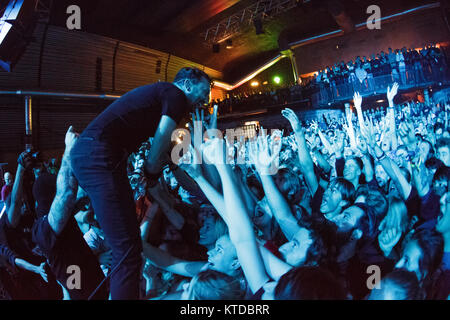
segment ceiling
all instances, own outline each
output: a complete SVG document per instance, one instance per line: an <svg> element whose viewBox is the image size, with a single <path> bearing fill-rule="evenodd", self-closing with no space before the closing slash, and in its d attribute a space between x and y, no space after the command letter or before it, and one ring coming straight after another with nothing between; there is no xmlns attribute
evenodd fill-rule
<svg viewBox="0 0 450 320"><path fill-rule="evenodd" d="M211 44L205 42L202 35L208 28L254 4L257 0L90 0L54 0L52 10L50 24L65 26L67 17L66 7L75 4L81 7L81 21L82 31L94 33L129 42L140 44L194 61L223 72L225 81L234 82L279 53L280 43L292 42L312 36L339 29L337 21L333 18L329 4L342 8L354 24L366 21L369 16L366 12L367 6L375 4L380 6L382 15L392 14L424 4L438 2L436 0L310 0L306 2L299 0L296 7L263 22L264 34L256 35L255 28L252 24L243 27L240 32L232 37L233 49L228 49L222 44L219 53L214 53Z"/></svg>

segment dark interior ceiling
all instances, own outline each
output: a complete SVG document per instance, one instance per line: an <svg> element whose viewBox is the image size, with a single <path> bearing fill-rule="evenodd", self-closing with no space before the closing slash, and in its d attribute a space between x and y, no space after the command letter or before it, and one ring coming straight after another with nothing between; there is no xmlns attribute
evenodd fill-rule
<svg viewBox="0 0 450 320"><path fill-rule="evenodd" d="M94 33L125 41L143 45L194 61L223 72L225 81L234 82L279 52L280 42L286 41L291 42L338 29L340 28L330 12L334 11L329 7L341 7L355 24L366 21L369 16L366 12L368 5L380 5L382 17L429 3L437 2L437 0L311 0L298 0L296 7L263 22L264 34L256 35L255 28L252 24L245 27L237 34L232 37L233 49L228 49L222 44L219 53L214 53L211 44L205 42L201 35L206 30L232 15L257 2L257 0L93 0L54 0L50 23L65 27L67 18L66 9L69 5L77 4L81 9L82 31Z"/></svg>

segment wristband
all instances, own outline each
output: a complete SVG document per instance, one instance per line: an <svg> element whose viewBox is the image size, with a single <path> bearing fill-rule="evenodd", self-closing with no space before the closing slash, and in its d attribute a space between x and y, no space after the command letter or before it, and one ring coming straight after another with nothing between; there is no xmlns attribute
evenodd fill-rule
<svg viewBox="0 0 450 320"><path fill-rule="evenodd" d="M386 155L384 151L383 150L383 154L379 157L377 155L377 160L380 161L381 161L386 158Z"/></svg>

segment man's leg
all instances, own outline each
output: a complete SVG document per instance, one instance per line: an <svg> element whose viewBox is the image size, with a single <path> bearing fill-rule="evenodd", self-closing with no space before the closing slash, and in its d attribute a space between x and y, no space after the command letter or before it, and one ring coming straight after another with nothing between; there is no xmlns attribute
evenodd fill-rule
<svg viewBox="0 0 450 320"><path fill-rule="evenodd" d="M115 157L104 145L93 142L88 142L89 148L95 152L86 151L87 146L76 145L72 153L72 167L81 187L86 191L90 198L98 221L105 234L105 238L112 249L113 258L112 273L110 281L111 293L111 298L116 300L139 299L139 286L142 260L141 256L142 246L139 235L139 229L132 192L126 172L126 158Z"/></svg>

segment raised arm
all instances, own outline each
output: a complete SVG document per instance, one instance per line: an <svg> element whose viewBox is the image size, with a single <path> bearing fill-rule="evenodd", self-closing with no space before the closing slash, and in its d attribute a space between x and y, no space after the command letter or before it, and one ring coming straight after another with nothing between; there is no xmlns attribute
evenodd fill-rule
<svg viewBox="0 0 450 320"><path fill-rule="evenodd" d="M181 169L185 170L188 175L196 182L204 194L211 203L222 217L226 216L225 203L224 205L223 195L213 187L205 177L202 172L200 162L200 152L196 148L191 146L190 153L187 153L180 161L180 165ZM214 166L213 164L210 165Z"/></svg>
<svg viewBox="0 0 450 320"><path fill-rule="evenodd" d="M398 91L398 87L399 87L398 83L394 83L391 89L388 85L387 92L387 97L389 105L387 112L387 117L389 125L389 129L391 137L392 149L396 150L398 146L397 132L396 128L395 113L394 102L394 98L396 95Z"/></svg>
<svg viewBox="0 0 450 320"><path fill-rule="evenodd" d="M72 212L75 206L77 194L78 183L72 171L70 163L70 152L75 143L78 138L78 134L74 131L72 125L68 130L65 137L65 142L66 148L62 159L61 166L57 176L56 194L49 211L48 218L49 225L58 236L63 230L67 222L72 216Z"/></svg>
<svg viewBox="0 0 450 320"><path fill-rule="evenodd" d="M228 226L231 240L235 246L238 258L252 292L254 293L262 287L270 279L266 273L264 263L260 253L251 222L237 184L237 181L230 165L225 164L224 152L224 141L219 139L214 139L210 146L216 150L215 164L222 181L224 199L227 216L223 217Z"/></svg>
<svg viewBox="0 0 450 320"><path fill-rule="evenodd" d="M287 108L282 111L282 115L289 121L293 129L298 148L300 168L301 171L305 177L306 183L311 194L311 196L315 194L319 186L317 178L314 172L314 164L308 149L303 130L297 117L293 110Z"/></svg>
<svg viewBox="0 0 450 320"><path fill-rule="evenodd" d="M298 232L300 228L297 223L297 221L292 213L288 203L277 187L272 176L276 172L270 172L268 168L276 166L275 162L278 155L277 151L272 146L272 153L270 153L266 135L262 136L257 141L250 143L250 158L253 164L254 163L260 177L263 186L264 192L267 198L270 208L287 239L291 239Z"/></svg>
<svg viewBox="0 0 450 320"><path fill-rule="evenodd" d="M354 105L357 112L358 123L359 123L360 128L364 128L365 126L362 110L361 108L362 104L362 98L359 92L355 92L354 95Z"/></svg>
<svg viewBox="0 0 450 320"><path fill-rule="evenodd" d="M396 164L392 161L390 159L376 143L373 125L370 121L369 126L361 131L362 132L371 149L372 149L377 159L381 164L388 175L393 181L400 192L400 194L405 201L408 198L411 192L412 187L407 181Z"/></svg>

